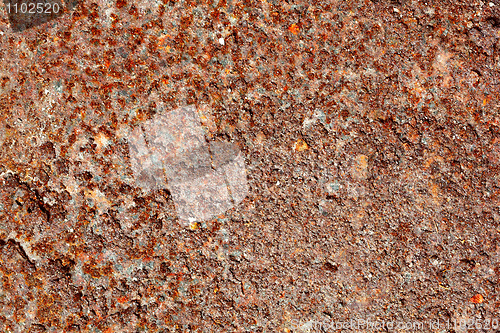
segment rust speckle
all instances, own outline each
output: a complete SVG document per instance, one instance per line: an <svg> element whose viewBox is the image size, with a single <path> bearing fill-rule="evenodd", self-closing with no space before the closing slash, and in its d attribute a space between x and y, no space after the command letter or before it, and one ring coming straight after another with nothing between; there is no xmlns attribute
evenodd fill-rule
<svg viewBox="0 0 500 333"><path fill-rule="evenodd" d="M298 25L294 23L295 24L290 25L288 29L289 29L289 31L293 33L295 35L297 35L300 29L299 29Z"/></svg>

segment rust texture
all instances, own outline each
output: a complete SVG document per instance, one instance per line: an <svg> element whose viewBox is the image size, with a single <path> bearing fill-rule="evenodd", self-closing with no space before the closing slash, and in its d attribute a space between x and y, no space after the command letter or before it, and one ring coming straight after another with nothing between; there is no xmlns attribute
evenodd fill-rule
<svg viewBox="0 0 500 333"><path fill-rule="evenodd" d="M246 1L88 0L63 2L66 13L26 29L14 29L4 4L0 4L0 332L304 332L296 323L358 319L399 320L430 320L491 319L500 317L500 177L500 1L374 1ZM132 131L157 115L159 109L170 110L193 104L206 115L201 118L208 140L234 143L245 157L249 189L246 199L220 216L186 227L179 221L170 191L164 188L146 192L136 185L130 162L128 137Z"/></svg>

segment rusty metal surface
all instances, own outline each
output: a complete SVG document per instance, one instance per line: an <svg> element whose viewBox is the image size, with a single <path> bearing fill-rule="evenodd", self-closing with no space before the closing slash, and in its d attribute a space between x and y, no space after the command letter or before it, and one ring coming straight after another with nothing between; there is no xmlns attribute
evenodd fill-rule
<svg viewBox="0 0 500 333"><path fill-rule="evenodd" d="M295 332L319 330L317 323L334 323L352 320L409 321L485 320L499 318L500 233L500 106L500 2L496 1L329 1L312 3L280 1L114 1L65 2L66 13L24 30L13 28L4 3L0 7L0 332ZM197 107L208 141L233 143L245 158L248 192L243 201L219 216L187 226L180 222L171 192L164 187L147 191L138 186L131 165L129 139L134 130L166 111L189 105ZM420 331L462 332L467 329L427 326ZM324 331L342 331L331 326Z"/></svg>

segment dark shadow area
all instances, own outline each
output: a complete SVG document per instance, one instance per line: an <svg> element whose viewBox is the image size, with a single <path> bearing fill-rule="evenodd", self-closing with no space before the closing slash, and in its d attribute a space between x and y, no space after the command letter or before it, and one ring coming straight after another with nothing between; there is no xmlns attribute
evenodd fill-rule
<svg viewBox="0 0 500 333"><path fill-rule="evenodd" d="M73 10L79 3L79 0L72 0L68 1L66 6L61 0L5 0L5 5L11 26L14 32L20 32L45 23L55 19L61 16L66 12Z"/></svg>

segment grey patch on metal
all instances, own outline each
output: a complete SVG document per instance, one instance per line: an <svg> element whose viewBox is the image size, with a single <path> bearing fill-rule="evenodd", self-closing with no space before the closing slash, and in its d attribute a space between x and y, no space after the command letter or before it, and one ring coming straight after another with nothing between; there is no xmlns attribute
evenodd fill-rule
<svg viewBox="0 0 500 333"><path fill-rule="evenodd" d="M197 112L194 106L186 106L157 116L134 130L129 137L129 147L132 169L135 177L136 185L148 191L169 187L180 219L188 223L206 220L223 213L242 201L248 195L248 188L244 158L235 144L226 142L214 142L208 143Z"/></svg>
<svg viewBox="0 0 500 333"><path fill-rule="evenodd" d="M248 194L249 188L246 179L245 162L243 157L241 153L230 163L226 164L223 168L227 183L233 199L235 205L243 201Z"/></svg>

